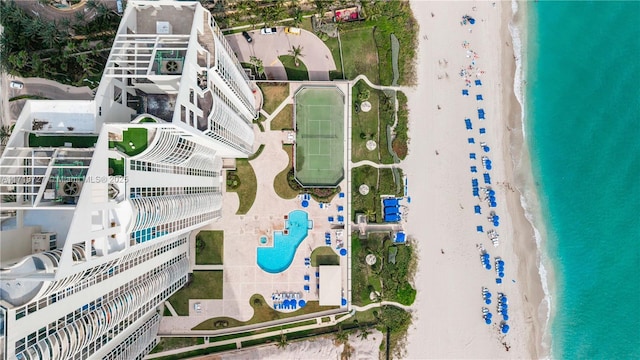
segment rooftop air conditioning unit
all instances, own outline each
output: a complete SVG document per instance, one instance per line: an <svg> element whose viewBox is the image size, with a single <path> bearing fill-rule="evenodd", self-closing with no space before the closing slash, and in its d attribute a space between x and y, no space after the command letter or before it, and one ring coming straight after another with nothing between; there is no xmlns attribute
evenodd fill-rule
<svg viewBox="0 0 640 360"><path fill-rule="evenodd" d="M68 197L79 197L82 187L82 181L60 181L58 184L57 196Z"/></svg>
<svg viewBox="0 0 640 360"><path fill-rule="evenodd" d="M180 74L182 73L183 63L181 60L163 60L161 63L161 73L166 74Z"/></svg>

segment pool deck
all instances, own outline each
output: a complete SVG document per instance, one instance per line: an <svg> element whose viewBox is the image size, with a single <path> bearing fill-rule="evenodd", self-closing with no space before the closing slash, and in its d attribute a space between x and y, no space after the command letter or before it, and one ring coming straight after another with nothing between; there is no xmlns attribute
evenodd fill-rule
<svg viewBox="0 0 640 360"><path fill-rule="evenodd" d="M313 249L325 245L325 232L332 232L332 246L335 250L335 229L332 229L327 217L343 215L345 219L343 234L343 245L350 250L350 231L351 233L349 194L343 198L336 195L328 207L321 208L316 200L310 199L308 208L302 208L300 199L285 200L279 197L273 189L273 178L288 165L288 156L281 146L287 139L287 132L271 131L262 132L256 130L256 147L260 144L266 144L263 152L258 158L250 162L257 176L257 192L254 204L246 215L236 215L239 203L236 193L223 191L223 213L221 219L199 230L224 230L223 300L190 300L190 317L163 317L160 327L161 334L189 330L207 319L222 316L229 316L241 321L248 321L253 315L253 310L249 303L250 297L257 293L262 295L269 304L273 306L272 293L300 292L305 301L318 300L315 273L318 267L306 267L304 259L310 256ZM261 246L271 246L273 239L273 231L284 231L284 215L295 209L306 211L313 222L313 227L297 249L293 262L287 270L278 274L270 274L260 269L257 263L257 248ZM350 251L346 256L340 256L343 296L349 300L349 305L346 309L350 308L350 267L351 256ZM190 260L192 269L199 267L195 265L195 236L198 231L192 232ZM340 184L341 189L346 193L350 187L350 176L346 176ZM347 157L350 153L349 136L345 136L345 166L349 163ZM266 245L259 244L261 235L265 235L269 238ZM194 311L194 303L201 303L201 312ZM345 134L350 134L349 121L345 121ZM340 88L346 93L350 93L346 84L341 84ZM312 290L308 293L303 290L306 283ZM344 206L344 210L340 214L337 210L338 205ZM311 280L307 282L303 279L305 275L309 275ZM350 174L349 170L345 168L345 174Z"/></svg>

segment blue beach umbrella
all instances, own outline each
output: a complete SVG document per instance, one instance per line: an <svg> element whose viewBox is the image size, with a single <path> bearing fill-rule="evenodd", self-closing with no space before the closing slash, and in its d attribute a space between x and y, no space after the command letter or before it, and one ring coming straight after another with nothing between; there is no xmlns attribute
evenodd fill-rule
<svg viewBox="0 0 640 360"><path fill-rule="evenodd" d="M301 300L298 301L298 306L301 308L305 306L306 306L306 301L301 299Z"/></svg>
<svg viewBox="0 0 640 360"><path fill-rule="evenodd" d="M491 320L490 318L486 318L485 321L486 324L489 325L493 322Z"/></svg>
<svg viewBox="0 0 640 360"><path fill-rule="evenodd" d="M340 255L343 256L347 255L347 249L343 248L341 249L340 250Z"/></svg>
<svg viewBox="0 0 640 360"><path fill-rule="evenodd" d="M509 318L508 315L503 315L503 319L504 321L508 321Z"/></svg>
<svg viewBox="0 0 640 360"><path fill-rule="evenodd" d="M488 298L491 298L492 296L493 295L489 292L488 292L484 295Z"/></svg>
<svg viewBox="0 0 640 360"><path fill-rule="evenodd" d="M485 302L487 305L491 304L491 299L486 299Z"/></svg>
<svg viewBox="0 0 640 360"><path fill-rule="evenodd" d="M309 202L307 200L303 200L301 203L302 207L304 207L305 208L309 206Z"/></svg>
<svg viewBox="0 0 640 360"><path fill-rule="evenodd" d="M509 325L506 324L502 326L501 329L502 333L504 334L508 333L509 329Z"/></svg>
<svg viewBox="0 0 640 360"><path fill-rule="evenodd" d="M499 277L503 278L504 277L504 273L502 272L500 272L498 273Z"/></svg>
<svg viewBox="0 0 640 360"><path fill-rule="evenodd" d="M486 264L485 267L487 270L491 270L491 265L490 264Z"/></svg>
<svg viewBox="0 0 640 360"><path fill-rule="evenodd" d="M346 306L347 304L347 299L343 298L341 300L341 304L342 306Z"/></svg>
<svg viewBox="0 0 640 360"><path fill-rule="evenodd" d="M484 316L487 316L485 317L491 319L492 317L492 313L488 312L490 313L488 313Z"/></svg>

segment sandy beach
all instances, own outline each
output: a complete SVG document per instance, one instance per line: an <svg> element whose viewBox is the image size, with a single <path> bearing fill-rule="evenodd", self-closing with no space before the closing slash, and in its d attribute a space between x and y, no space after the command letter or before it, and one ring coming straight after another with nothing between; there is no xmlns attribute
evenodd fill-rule
<svg viewBox="0 0 640 360"><path fill-rule="evenodd" d="M541 279L538 270L539 256L532 227L525 217L516 180L522 149L521 107L514 95L513 87L516 65L509 25L512 18L512 4L508 2L446 2L414 1L410 4L420 26L417 74L418 86L407 91L410 111L410 151L406 162L402 164L408 177L408 191L411 201L407 227L416 244L420 258L415 284L418 290L413 327L409 330L406 358L537 358L546 356L547 350L540 345L547 314ZM472 195L472 178L478 178L480 188L484 186L482 155L488 156L492 162L491 186L495 193L497 206L492 208ZM501 316L497 315L496 298L499 291L508 296L510 331L505 335L500 332ZM503 284L496 284L496 272L493 268L495 255L501 257L505 263ZM491 256L492 270L484 270L477 244L483 244ZM485 232L494 228L499 234L500 245L495 248ZM486 306L481 293L484 286L493 294L493 303ZM494 314L492 324L488 326L482 316L483 305ZM497 228L486 219L490 210L501 217ZM470 15L476 23L460 24L464 15ZM479 142L486 142L491 152L483 152ZM478 108L484 109L486 120L479 120ZM482 215L474 214L475 205L481 205ZM472 121L472 129L468 130L465 124L466 117ZM471 173L470 166L476 166L479 173ZM470 153L477 153L477 160L470 159ZM484 233L477 232L478 224L483 226ZM462 96L462 89L468 90L469 96ZM481 135L478 128L486 128L486 133ZM481 80L482 86L476 86L475 80ZM480 102L475 95L483 95ZM462 68L468 73L460 75Z"/></svg>

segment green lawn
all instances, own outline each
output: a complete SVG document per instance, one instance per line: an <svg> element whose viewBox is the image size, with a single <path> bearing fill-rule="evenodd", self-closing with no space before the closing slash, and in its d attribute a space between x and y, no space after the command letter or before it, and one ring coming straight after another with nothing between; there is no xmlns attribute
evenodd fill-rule
<svg viewBox="0 0 640 360"><path fill-rule="evenodd" d="M394 195L400 197L404 196L404 185L402 181L402 174L400 170L398 173L398 181L395 180L392 169L384 168L379 170L379 191L381 195Z"/></svg>
<svg viewBox="0 0 640 360"><path fill-rule="evenodd" d="M378 114L379 98L378 91L369 87L362 81L358 81L354 86L352 90L352 161L357 162L363 160L368 160L379 163L379 153L383 144L378 142L378 135L379 131L378 120ZM369 112L355 111L356 103L358 103L358 94L362 91L369 90L369 98L367 99L371 104L372 108ZM377 144L377 148L371 151L366 148L366 142L373 139Z"/></svg>
<svg viewBox="0 0 640 360"><path fill-rule="evenodd" d="M263 96L263 108L266 112L270 114L286 99L289 94L289 85L286 83L260 83L259 86L262 92Z"/></svg>
<svg viewBox="0 0 640 360"><path fill-rule="evenodd" d="M289 186L288 179L288 175L292 168L293 146L284 144L281 148L288 154L289 162L286 168L276 175L273 185L275 191L277 195L284 199L293 199L300 193Z"/></svg>
<svg viewBox="0 0 640 360"><path fill-rule="evenodd" d="M331 71L329 75L331 80L338 79L343 79L343 74L341 61L339 43L337 38L329 38L325 41L325 45L328 47L332 54L332 56L336 65L336 71Z"/></svg>
<svg viewBox="0 0 640 360"><path fill-rule="evenodd" d="M44 135L40 136L30 132L29 137L29 147L64 147L66 143L70 143L72 148L83 148L94 147L98 139L98 136L62 136L58 135L54 136L46 136Z"/></svg>
<svg viewBox="0 0 640 360"><path fill-rule="evenodd" d="M322 246L314 249L311 254L310 257L312 267L316 267L322 265L340 265L340 258L338 254L329 246Z"/></svg>
<svg viewBox="0 0 640 360"><path fill-rule="evenodd" d="M156 346L150 353L154 353L183 348L186 347L202 344L204 344L204 338L188 337L162 337Z"/></svg>
<svg viewBox="0 0 640 360"><path fill-rule="evenodd" d="M270 130L274 131L281 130L293 130L293 104L288 104L271 120L270 125Z"/></svg>
<svg viewBox="0 0 640 360"><path fill-rule="evenodd" d="M379 84L378 57L376 46L373 35L373 27L366 27L364 28L352 29L344 31L340 33L340 39L342 43L342 50L344 65L344 73L347 79L352 79L361 74L366 75L371 82L375 84Z"/></svg>
<svg viewBox="0 0 640 360"><path fill-rule="evenodd" d="M227 323L227 327L234 327L259 323L274 320L288 318L316 312L339 308L336 306L319 306L319 301L308 301L304 307L293 312L285 313L277 311L268 304L260 294L254 294L249 301L254 310L254 314L251 319L245 322L240 321L233 318L223 317L209 319L201 323L191 330L212 330L219 329L220 326L216 327L215 324L223 321Z"/></svg>
<svg viewBox="0 0 640 360"><path fill-rule="evenodd" d="M115 148L124 153L130 156L134 156L140 154L146 149L147 145L147 128L130 128L123 131L122 141L109 141L109 148Z"/></svg>
<svg viewBox="0 0 640 360"><path fill-rule="evenodd" d="M196 264L201 265L219 265L223 264L224 242L224 235L223 231L213 231L203 230L198 233L196 237Z"/></svg>
<svg viewBox="0 0 640 360"><path fill-rule="evenodd" d="M223 279L223 271L194 271L191 277L191 281L187 285L171 296L168 300L176 311L179 316L189 316L189 299L222 299Z"/></svg>
<svg viewBox="0 0 640 360"><path fill-rule="evenodd" d="M295 65L293 56L287 55L282 55L278 57L284 66L286 71L288 80L297 81L302 81L309 80L309 76L308 71L304 62L300 59L298 60L299 66L296 67ZM304 59L304 56L301 57Z"/></svg>
<svg viewBox="0 0 640 360"><path fill-rule="evenodd" d="M246 214L252 206L255 200L257 189L257 181L255 173L251 165L247 159L236 159L236 170L228 171L227 176L227 191L237 193L239 198L239 208L235 214L241 215ZM239 179L239 185L235 187L229 183L229 178Z"/></svg>
<svg viewBox="0 0 640 360"><path fill-rule="evenodd" d="M370 222L375 222L375 218L381 218L382 214L380 213L379 196L377 195L378 173L378 169L367 165L361 166L352 169L352 212L351 217L355 222L355 214L358 213L368 214ZM358 188L363 184L369 185L369 191L368 195L361 195Z"/></svg>
<svg viewBox="0 0 640 360"><path fill-rule="evenodd" d="M109 174L113 176L124 176L125 174L125 167L124 169L125 164L123 163L125 163L124 159L119 159L109 158L108 161L109 170Z"/></svg>
<svg viewBox="0 0 640 360"><path fill-rule="evenodd" d="M401 180L402 178L402 172L398 168L398 175L399 183L397 184L395 180L391 169L378 169L366 165L352 168L352 212L351 217L355 222L355 214L360 213L367 214L369 218L369 222L377 222L379 223L383 221L383 211L380 198L380 195L391 195L402 196L404 193L404 185ZM358 188L363 184L367 184L371 191L366 195L361 195Z"/></svg>

